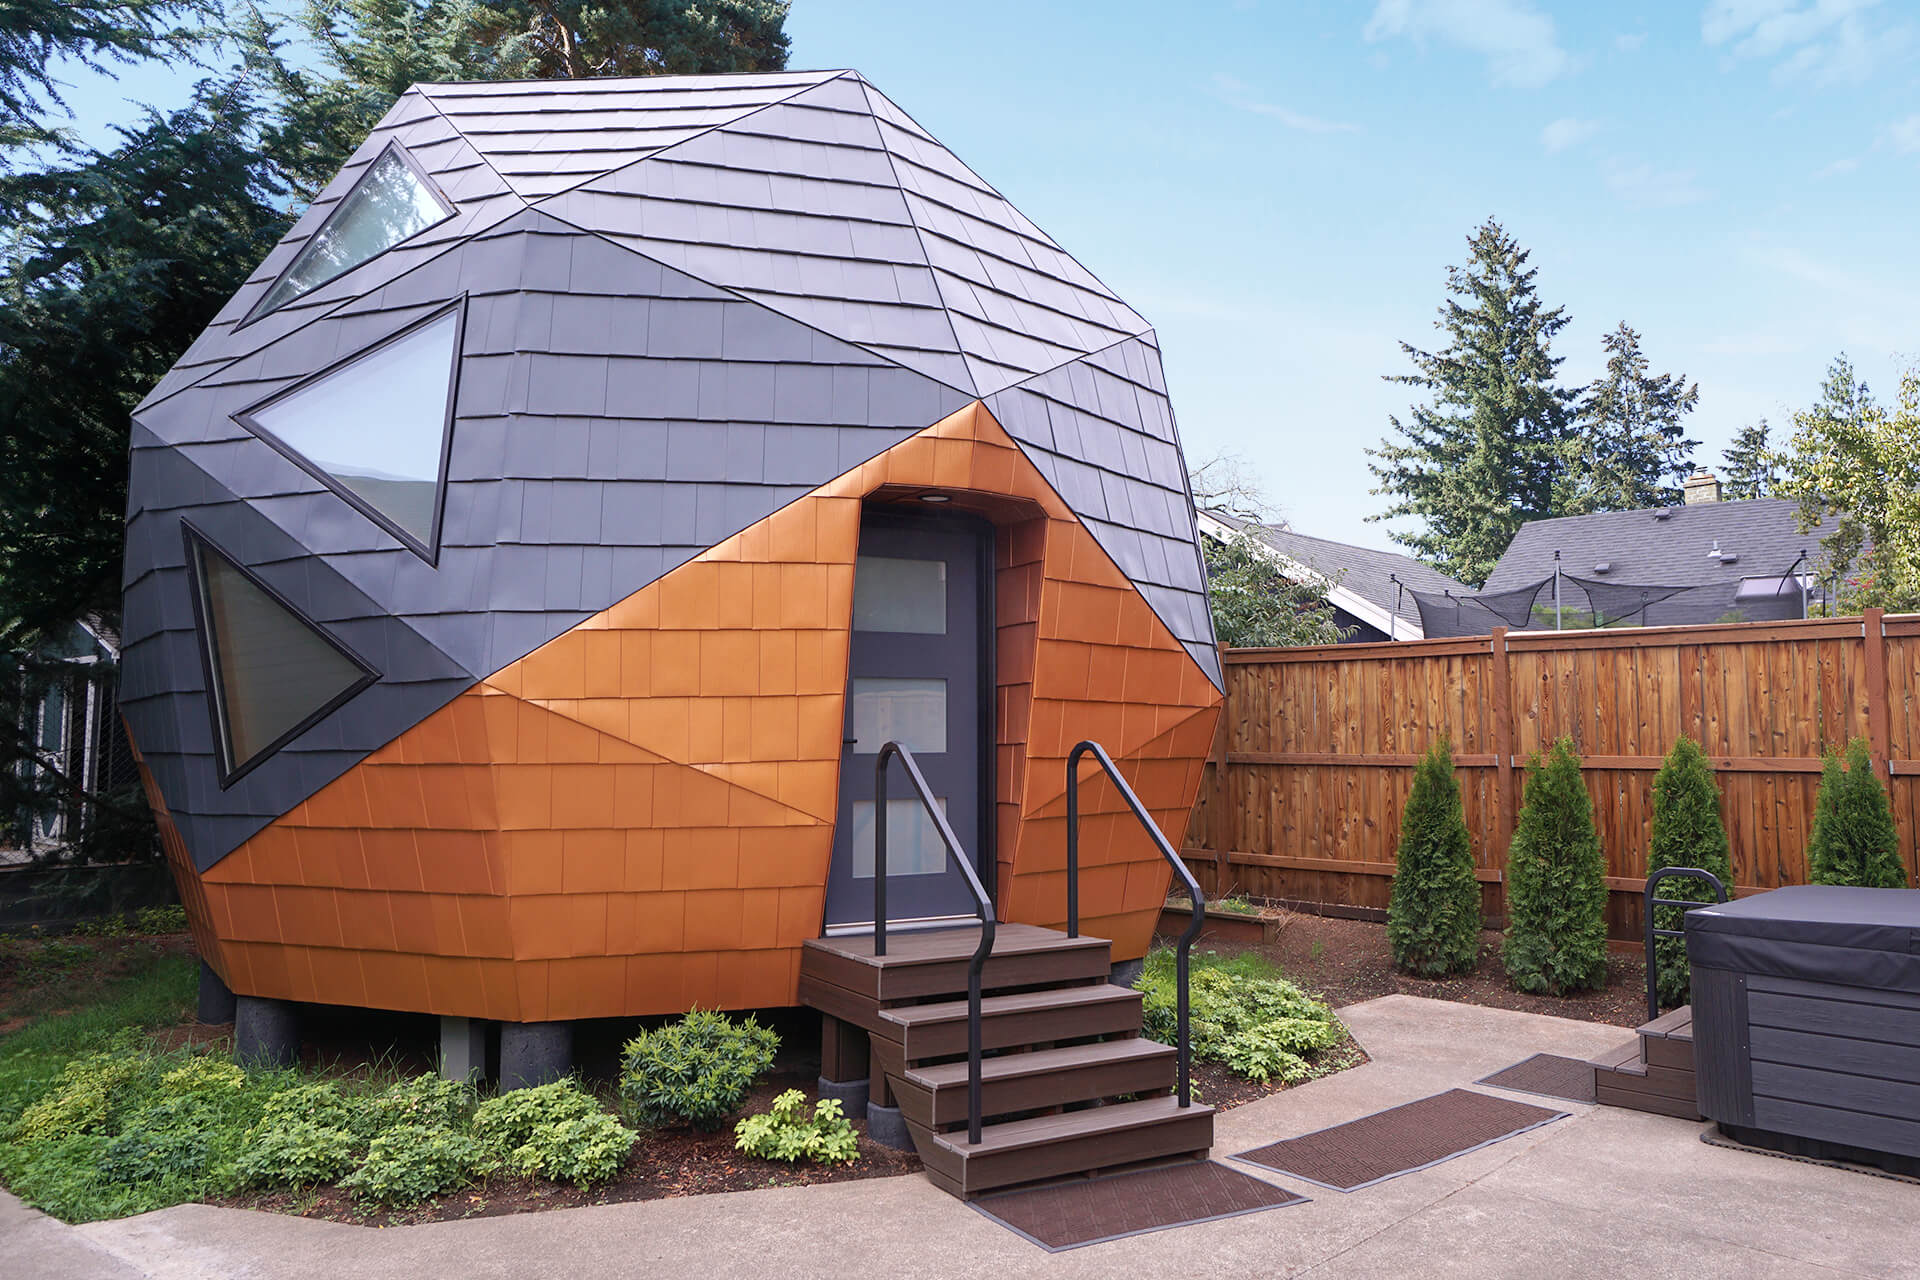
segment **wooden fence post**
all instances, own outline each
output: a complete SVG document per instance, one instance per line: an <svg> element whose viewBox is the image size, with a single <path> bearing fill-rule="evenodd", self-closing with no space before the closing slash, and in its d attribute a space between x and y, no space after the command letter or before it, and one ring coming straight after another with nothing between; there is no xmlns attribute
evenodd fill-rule
<svg viewBox="0 0 1920 1280"><path fill-rule="evenodd" d="M1208 843L1213 847L1215 868L1214 896L1225 896L1228 877L1228 860L1231 826L1226 820L1228 812L1228 748L1230 728L1231 696L1226 658L1229 646L1221 642L1218 646L1223 692L1223 699L1210 754L1213 770L1213 789L1211 798Z"/></svg>
<svg viewBox="0 0 1920 1280"><path fill-rule="evenodd" d="M1507 645L1507 627L1494 627L1490 636L1494 753L1494 783L1497 814L1495 828L1497 866L1504 872L1509 844L1517 815L1518 799L1515 795L1512 767L1513 738L1511 673Z"/></svg>
<svg viewBox="0 0 1920 1280"><path fill-rule="evenodd" d="M1884 783L1891 785L1890 761L1889 694L1885 652L1884 610L1878 607L1865 609L1863 619L1864 659L1864 680L1868 706L1869 743L1874 767Z"/></svg>

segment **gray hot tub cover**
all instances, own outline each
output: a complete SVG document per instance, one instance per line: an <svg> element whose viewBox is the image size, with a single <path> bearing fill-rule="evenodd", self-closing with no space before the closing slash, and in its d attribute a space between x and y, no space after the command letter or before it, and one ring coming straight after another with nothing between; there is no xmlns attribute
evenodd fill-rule
<svg viewBox="0 0 1920 1280"><path fill-rule="evenodd" d="M1697 966L1872 989L1920 993L1920 890L1859 888L1832 886L1792 886L1688 912L1685 925L1690 963Z"/></svg>

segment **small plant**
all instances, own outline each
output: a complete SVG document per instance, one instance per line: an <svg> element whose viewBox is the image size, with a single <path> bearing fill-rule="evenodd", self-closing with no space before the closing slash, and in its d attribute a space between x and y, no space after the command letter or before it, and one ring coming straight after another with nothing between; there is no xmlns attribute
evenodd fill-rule
<svg viewBox="0 0 1920 1280"><path fill-rule="evenodd" d="M750 1155L792 1163L803 1159L822 1164L850 1163L858 1158L857 1138L837 1099L820 1099L808 1114L805 1095L795 1088L778 1095L768 1112L742 1119L736 1126L736 1148Z"/></svg>
<svg viewBox="0 0 1920 1280"><path fill-rule="evenodd" d="M707 1131L718 1129L738 1106L755 1079L771 1066L779 1043L777 1034L750 1016L737 1023L718 1011L694 1010L682 1018L636 1036L624 1046L620 1093L625 1105L640 1122L652 1128L682 1122Z"/></svg>
<svg viewBox="0 0 1920 1280"><path fill-rule="evenodd" d="M1811 882L1819 884L1899 889L1907 885L1906 869L1900 857L1898 835L1885 790L1874 769L1867 740L1856 738L1847 745L1844 771L1840 755L1830 752L1824 754L1822 777L1807 856Z"/></svg>
<svg viewBox="0 0 1920 1280"><path fill-rule="evenodd" d="M1561 738L1543 761L1537 754L1529 763L1525 796L1508 856L1509 921L1503 955L1510 979L1519 990L1556 995L1601 986L1606 975L1605 860L1593 819L1592 806L1570 738Z"/></svg>
<svg viewBox="0 0 1920 1280"><path fill-rule="evenodd" d="M1416 768L1410 795L1402 814L1396 868L1391 889L1388 936L1395 964L1417 975L1438 977L1470 968L1478 958L1480 945L1481 897L1449 741L1444 739L1431 746Z"/></svg>
<svg viewBox="0 0 1920 1280"><path fill-rule="evenodd" d="M1309 1055L1338 1043L1344 1032L1329 1008L1284 979L1257 955L1247 954L1226 962L1197 958L1190 975L1190 1039L1196 1059L1220 1061L1239 1074L1263 1082L1276 1078L1291 1082L1310 1073ZM1149 954L1136 988L1142 992L1145 1035L1162 1043L1177 1043L1177 970L1173 952L1160 947Z"/></svg>
<svg viewBox="0 0 1920 1280"><path fill-rule="evenodd" d="M1686 867L1709 871L1731 892L1733 876L1728 838L1720 814L1720 798L1710 765L1698 744L1683 735L1675 743L1654 780L1652 826L1648 858L1649 868ZM1657 983L1660 1001L1671 1007L1688 1002L1690 983L1686 946L1682 939L1656 938ZM1705 903L1714 900L1710 887L1694 878L1671 878L1656 883L1657 896ZM1656 907L1657 927L1675 930L1683 928L1686 907Z"/></svg>
<svg viewBox="0 0 1920 1280"><path fill-rule="evenodd" d="M247 1146L236 1167L237 1177L247 1186L301 1187L337 1181L356 1165L362 1140L348 1128L326 1126L307 1119L294 1119L257 1125L249 1134Z"/></svg>
<svg viewBox="0 0 1920 1280"><path fill-rule="evenodd" d="M465 1082L447 1080L434 1075L420 1075L399 1081L362 1102L358 1126L364 1133L375 1134L395 1127L418 1126L433 1128L462 1127L475 1108L474 1090Z"/></svg>
<svg viewBox="0 0 1920 1280"><path fill-rule="evenodd" d="M362 1165L342 1180L340 1184L365 1201L384 1206L413 1204L470 1182L480 1158L479 1148L469 1134L437 1125L404 1122L374 1137Z"/></svg>
<svg viewBox="0 0 1920 1280"><path fill-rule="evenodd" d="M11 1136L17 1142L36 1142L104 1129L123 1102L130 1084L147 1070L149 1062L137 1054L112 1052L89 1055L67 1063L55 1088L22 1111Z"/></svg>
<svg viewBox="0 0 1920 1280"><path fill-rule="evenodd" d="M133 933L145 936L169 935L186 932L188 928L188 920L184 906L176 904L161 906L152 906L139 909L134 916Z"/></svg>
<svg viewBox="0 0 1920 1280"><path fill-rule="evenodd" d="M481 1104L474 1114L473 1131L485 1165L525 1176L536 1176L583 1186L613 1178L623 1165L638 1135L623 1126L572 1080L563 1080L532 1088L516 1090Z"/></svg>

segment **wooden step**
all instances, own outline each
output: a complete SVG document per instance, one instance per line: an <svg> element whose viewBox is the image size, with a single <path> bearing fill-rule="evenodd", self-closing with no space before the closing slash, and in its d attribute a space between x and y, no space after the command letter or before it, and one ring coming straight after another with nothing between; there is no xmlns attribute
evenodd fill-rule
<svg viewBox="0 0 1920 1280"><path fill-rule="evenodd" d="M1106 983L989 996L982 1000L982 1048L988 1050L1014 1048L1102 1036L1137 1036L1142 1028L1142 993ZM921 1060L967 1053L968 1049L968 1001L961 999L880 1009L874 1034L901 1046L901 1058L910 1065Z"/></svg>
<svg viewBox="0 0 1920 1280"><path fill-rule="evenodd" d="M1691 1072L1694 1068L1693 1038L1690 1006L1681 1006L1640 1027L1638 1032L1643 1060L1650 1065L1667 1067Z"/></svg>
<svg viewBox="0 0 1920 1280"><path fill-rule="evenodd" d="M966 1131L943 1135L915 1127L914 1136L930 1180L955 1194L968 1199L994 1188L1181 1155L1202 1154L1212 1146L1213 1109L1198 1103L1181 1109L1173 1097L1159 1097L987 1126L977 1147L968 1143Z"/></svg>
<svg viewBox="0 0 1920 1280"><path fill-rule="evenodd" d="M1038 1110L1132 1094L1146 1094L1169 1091L1176 1083L1177 1053L1173 1047L1136 1037L990 1057L982 1063L983 1117ZM903 1115L912 1122L940 1131L968 1121L968 1073L966 1061L912 1067L890 1077Z"/></svg>
<svg viewBox="0 0 1920 1280"><path fill-rule="evenodd" d="M804 944L801 974L832 984L871 1001L882 1003L962 993L967 989L969 963L979 942L978 926L889 934L885 956L874 956L871 934L813 939ZM1107 978L1111 970L1109 941L1089 936L1070 938L1059 932L1027 925L997 924L994 948L983 968L983 990Z"/></svg>
<svg viewBox="0 0 1920 1280"><path fill-rule="evenodd" d="M1601 1104L1688 1119L1698 1119L1695 1096L1695 1080L1691 1065L1691 1042L1641 1035L1634 1041L1595 1060L1595 1100ZM1683 1043L1686 1047L1687 1066L1682 1067L1660 1062L1649 1062L1645 1056L1648 1049L1659 1045L1661 1055L1676 1053Z"/></svg>

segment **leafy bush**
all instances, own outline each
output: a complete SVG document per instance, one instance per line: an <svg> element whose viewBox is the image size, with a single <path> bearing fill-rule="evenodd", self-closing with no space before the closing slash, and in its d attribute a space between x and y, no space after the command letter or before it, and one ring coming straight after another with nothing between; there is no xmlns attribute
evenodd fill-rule
<svg viewBox="0 0 1920 1280"><path fill-rule="evenodd" d="M355 1126L371 1136L398 1127L415 1126L431 1128L462 1127L473 1112L476 1100L474 1090L466 1082L447 1080L435 1075L421 1075L398 1081L362 1103Z"/></svg>
<svg viewBox="0 0 1920 1280"><path fill-rule="evenodd" d="M1651 842L1648 857L1649 868L1686 867L1709 871L1732 893L1733 883L1729 841L1720 814L1720 797L1711 768L1698 744L1684 735L1676 741L1654 780ZM1677 1006L1688 1002L1690 982L1685 943L1681 939L1656 938L1659 996L1664 1005ZM1692 877L1662 880L1657 887L1657 896L1701 902L1713 901L1712 889ZM1656 907L1656 924L1661 928L1678 930L1683 927L1685 907Z"/></svg>
<svg viewBox="0 0 1920 1280"><path fill-rule="evenodd" d="M1310 1072L1307 1055L1338 1043L1344 1032L1330 1009L1285 979L1256 956L1248 955L1223 963L1194 956L1189 985L1191 1046L1195 1059L1221 1061L1238 1074L1264 1082L1276 1077L1291 1082ZM1145 1035L1162 1043L1177 1044L1177 963L1173 951L1162 948L1150 952L1135 987L1142 992Z"/></svg>
<svg viewBox="0 0 1920 1280"><path fill-rule="evenodd" d="M602 1109L597 1101L569 1079L514 1091L482 1103L473 1116L473 1132L485 1167L584 1186L613 1178L621 1168L638 1136Z"/></svg>
<svg viewBox="0 0 1920 1280"><path fill-rule="evenodd" d="M142 908L135 913L133 930L136 934L148 936L173 934L187 932L188 920L184 906L175 904Z"/></svg>
<svg viewBox="0 0 1920 1280"><path fill-rule="evenodd" d="M105 1129L129 1094L129 1085L149 1068L149 1061L137 1054L121 1052L91 1054L65 1064L55 1088L21 1112L12 1135L15 1141L34 1142Z"/></svg>
<svg viewBox="0 0 1920 1280"><path fill-rule="evenodd" d="M1471 967L1479 956L1482 901L1449 740L1442 739L1425 754L1416 769L1408 801L1402 813L1398 850L1389 908L1388 937L1395 965L1421 976L1442 976Z"/></svg>
<svg viewBox="0 0 1920 1280"><path fill-rule="evenodd" d="M656 1127L683 1121L701 1130L716 1130L739 1105L755 1079L772 1065L780 1038L750 1015L738 1024L720 1012L695 1010L680 1019L641 1033L625 1045L620 1090L623 1101L640 1123Z"/></svg>
<svg viewBox="0 0 1920 1280"><path fill-rule="evenodd" d="M264 1126L283 1126L303 1122L324 1128L354 1130L364 1123L365 1112L355 1109L331 1081L290 1086L273 1093L264 1104L260 1123Z"/></svg>
<svg viewBox="0 0 1920 1280"><path fill-rule="evenodd" d="M236 1176L247 1186L300 1187L336 1181L355 1167L362 1141L350 1128L321 1125L310 1119L294 1118L260 1122L249 1134L245 1151L237 1163Z"/></svg>
<svg viewBox="0 0 1920 1280"><path fill-rule="evenodd" d="M742 1119L735 1127L736 1148L755 1157L795 1162L803 1158L816 1163L850 1163L858 1158L857 1138L850 1122L842 1114L842 1104L836 1099L820 1099L808 1115L804 1093L794 1088L777 1096L768 1112Z"/></svg>
<svg viewBox="0 0 1920 1280"><path fill-rule="evenodd" d="M1885 790L1874 769L1867 740L1856 738L1847 747L1844 772L1838 754L1826 753L1807 858L1812 883L1883 888L1904 888L1907 883L1906 869L1900 857L1898 835Z"/></svg>
<svg viewBox="0 0 1920 1280"><path fill-rule="evenodd" d="M1605 977L1606 866L1579 762L1570 739L1562 737L1543 761L1537 754L1529 763L1524 802L1509 850L1507 875L1509 920L1504 947L1505 964L1511 980L1521 990L1555 995L1601 986Z"/></svg>
<svg viewBox="0 0 1920 1280"><path fill-rule="evenodd" d="M479 1147L467 1133L433 1124L402 1123L374 1136L362 1165L342 1180L341 1185L363 1200L383 1206L409 1205L469 1183L480 1161Z"/></svg>

